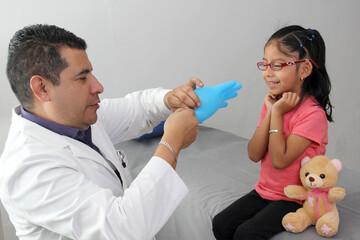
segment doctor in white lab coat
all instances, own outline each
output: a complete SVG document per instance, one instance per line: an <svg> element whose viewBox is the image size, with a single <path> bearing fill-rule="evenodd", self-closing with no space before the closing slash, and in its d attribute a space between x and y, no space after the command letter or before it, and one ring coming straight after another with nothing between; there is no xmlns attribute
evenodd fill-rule
<svg viewBox="0 0 360 240"><path fill-rule="evenodd" d="M92 73L92 67L85 51L86 43L71 33L55 26L41 25L34 25L25 28L16 33L10 43L7 72L10 83L22 106L14 107L10 130L0 162L0 194L1 200L20 239L82 239L91 240L114 239L152 239L165 223L188 192L187 187L175 171L179 151L188 146L196 139L198 122L192 109L200 105L200 101L192 89L193 84L204 85L199 79L193 78L186 84L170 91L159 88L136 92L119 99L105 100L100 101L99 95L104 89ZM115 150L114 144L139 136L152 130L158 123L166 118L163 137L153 156L136 178L132 179L125 153ZM90 133L90 142L79 141L78 136L72 136L64 132L74 130L79 134Z"/></svg>

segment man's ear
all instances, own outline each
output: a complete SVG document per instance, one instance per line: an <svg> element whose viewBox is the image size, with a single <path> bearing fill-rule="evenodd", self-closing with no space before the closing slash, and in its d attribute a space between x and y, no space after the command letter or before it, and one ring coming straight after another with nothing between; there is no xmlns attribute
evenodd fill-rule
<svg viewBox="0 0 360 240"><path fill-rule="evenodd" d="M31 77L30 82L30 86L35 97L36 98L40 101L43 102L48 102L50 98L49 95L48 88L49 88L51 84L48 80L43 77L39 75L35 75Z"/></svg>
<svg viewBox="0 0 360 240"><path fill-rule="evenodd" d="M301 78L304 79L308 77L311 73L313 68L313 66L311 62L305 62L301 69Z"/></svg>

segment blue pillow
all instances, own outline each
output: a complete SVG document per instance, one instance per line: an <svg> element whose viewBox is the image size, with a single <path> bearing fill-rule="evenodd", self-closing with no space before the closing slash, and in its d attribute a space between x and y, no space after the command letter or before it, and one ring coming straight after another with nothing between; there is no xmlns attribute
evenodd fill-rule
<svg viewBox="0 0 360 240"><path fill-rule="evenodd" d="M162 121L162 122L155 127L154 127L152 132L147 134L145 134L135 139L137 139L138 140L151 138L163 135L164 131L163 127L165 122L166 121Z"/></svg>

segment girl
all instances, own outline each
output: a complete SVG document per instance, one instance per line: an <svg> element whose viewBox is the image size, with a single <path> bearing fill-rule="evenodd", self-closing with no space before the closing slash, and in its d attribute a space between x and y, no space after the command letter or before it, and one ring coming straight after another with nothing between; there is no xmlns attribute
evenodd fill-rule
<svg viewBox="0 0 360 240"><path fill-rule="evenodd" d="M216 239L267 239L284 230L281 223L283 216L289 212L293 212L302 206L302 202L287 198L282 191L286 185L301 185L299 174L301 160L306 156L312 157L325 154L328 137L327 132L328 128L327 121L332 122L332 107L329 97L331 85L325 66L325 44L319 32L313 29L305 29L299 26L289 26L279 30L272 35L265 46L263 61L256 63L269 89L264 101L256 131L248 144L248 154L250 159L255 162L261 161L261 171L259 180L255 185L255 189L232 204L213 219L213 231Z"/></svg>

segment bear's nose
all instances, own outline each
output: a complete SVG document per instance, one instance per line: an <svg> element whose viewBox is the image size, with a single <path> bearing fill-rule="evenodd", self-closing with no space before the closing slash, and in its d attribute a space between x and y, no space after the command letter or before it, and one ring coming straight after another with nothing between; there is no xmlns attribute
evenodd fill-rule
<svg viewBox="0 0 360 240"><path fill-rule="evenodd" d="M315 180L313 177L309 177L309 181L312 182L316 181Z"/></svg>

